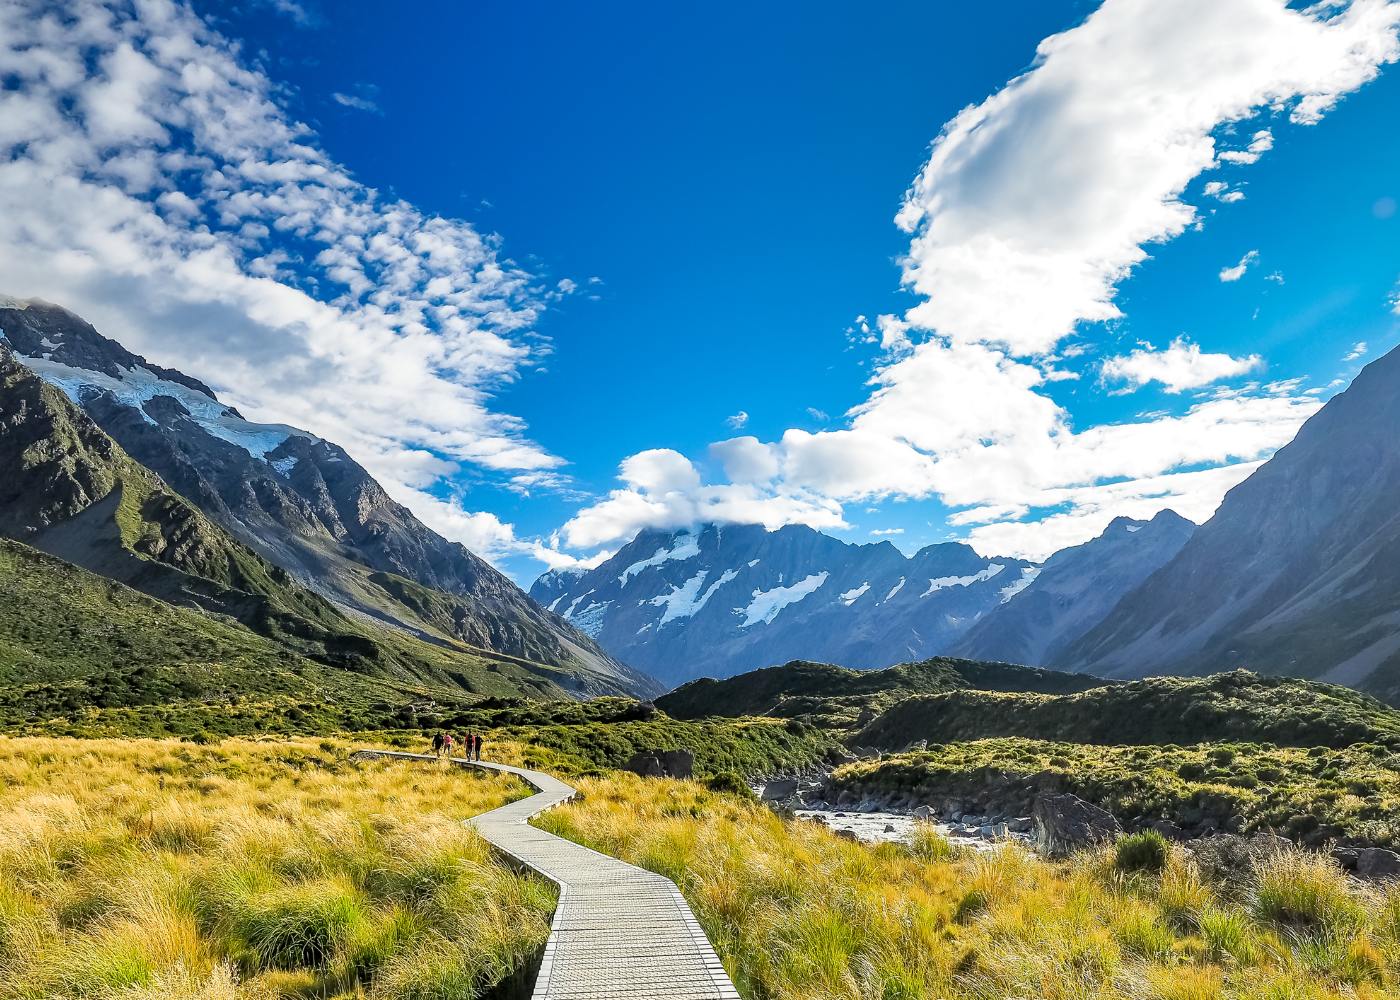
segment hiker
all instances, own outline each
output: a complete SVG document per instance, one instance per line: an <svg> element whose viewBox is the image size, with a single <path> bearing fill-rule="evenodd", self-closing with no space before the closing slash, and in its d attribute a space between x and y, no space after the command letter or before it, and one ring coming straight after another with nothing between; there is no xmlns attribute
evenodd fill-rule
<svg viewBox="0 0 1400 1000"><path fill-rule="evenodd" d="M464 755L467 760L471 760L472 756L472 750L474 743L474 737L472 733L468 732L462 738L462 743L464 750Z"/></svg>
<svg viewBox="0 0 1400 1000"><path fill-rule="evenodd" d="M440 732L436 732L433 736L431 746L434 755L441 756L444 748L444 735Z"/></svg>
<svg viewBox="0 0 1400 1000"><path fill-rule="evenodd" d="M444 752L445 756L450 757L452 753L453 741L452 737L450 733L444 733L443 738Z"/></svg>
<svg viewBox="0 0 1400 1000"><path fill-rule="evenodd" d="M481 752L483 740L479 734L474 737L474 759L479 762L481 758Z"/></svg>

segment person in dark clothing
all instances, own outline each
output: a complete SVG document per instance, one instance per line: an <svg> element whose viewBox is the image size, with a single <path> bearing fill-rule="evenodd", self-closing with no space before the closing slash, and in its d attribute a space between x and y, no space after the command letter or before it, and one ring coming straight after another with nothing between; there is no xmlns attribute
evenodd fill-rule
<svg viewBox="0 0 1400 1000"><path fill-rule="evenodd" d="M482 745L483 741L479 734L474 737L474 759L480 762L481 756Z"/></svg>
<svg viewBox="0 0 1400 1000"><path fill-rule="evenodd" d="M436 755L441 755L445 746L444 741L444 735L440 732L436 732L433 736L431 744L432 752Z"/></svg>

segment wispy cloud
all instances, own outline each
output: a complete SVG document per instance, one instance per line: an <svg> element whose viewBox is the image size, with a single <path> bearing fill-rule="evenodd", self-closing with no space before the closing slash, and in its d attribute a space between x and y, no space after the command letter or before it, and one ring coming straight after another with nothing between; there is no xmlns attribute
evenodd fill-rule
<svg viewBox="0 0 1400 1000"><path fill-rule="evenodd" d="M744 428L747 424L749 420L749 414L742 410L726 418L726 423L731 429L738 430Z"/></svg>
<svg viewBox="0 0 1400 1000"><path fill-rule="evenodd" d="M331 96L336 103L349 108L377 115L382 115L382 111L376 101L367 97L347 94L340 92L333 92Z"/></svg>
<svg viewBox="0 0 1400 1000"><path fill-rule="evenodd" d="M1368 353L1368 343L1365 341L1361 341L1354 344L1348 352L1343 358L1343 362L1350 362L1358 360L1363 357Z"/></svg>
<svg viewBox="0 0 1400 1000"><path fill-rule="evenodd" d="M1226 283L1235 282L1242 278L1250 266L1258 260L1259 254L1258 250L1247 251L1236 265L1225 267L1219 271L1219 280Z"/></svg>

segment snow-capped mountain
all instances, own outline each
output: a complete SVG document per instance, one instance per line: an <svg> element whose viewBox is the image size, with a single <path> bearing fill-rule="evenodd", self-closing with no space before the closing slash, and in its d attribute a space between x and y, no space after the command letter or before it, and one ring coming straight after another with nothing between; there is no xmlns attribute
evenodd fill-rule
<svg viewBox="0 0 1400 1000"><path fill-rule="evenodd" d="M644 531L601 566L589 571L553 571L542 576L531 588L532 597L596 638L609 652L672 685L701 676L724 676L801 657L861 667L880 667L942 653L990 611L1012 598L1033 581L1039 567L1022 559L981 557L967 545L949 543L930 546L908 558L890 543L853 545L803 526L787 526L771 532L757 525L710 525L676 532Z"/></svg>
<svg viewBox="0 0 1400 1000"><path fill-rule="evenodd" d="M653 683L611 659L589 636L535 604L515 584L464 547L440 537L387 495L381 486L340 447L294 427L253 423L225 404L204 383L133 354L66 309L36 300L0 299L0 342L6 342L21 364L61 390L130 455L232 535L305 585L342 606L429 638L439 636L606 680L613 687L645 693L656 689Z"/></svg>
<svg viewBox="0 0 1400 1000"><path fill-rule="evenodd" d="M1194 674L1241 667L1353 685L1392 700L1400 698L1400 409L1400 351L1393 351L1365 367L1347 390L1332 399L1300 429L1295 439L1226 496L1216 514L1196 531L1178 555L1121 601L1106 619L1066 650L1065 664L1109 676L1132 677L1168 672Z"/></svg>
<svg viewBox="0 0 1400 1000"><path fill-rule="evenodd" d="M1178 553L1196 528L1195 524L1167 509L1148 521L1117 517L1097 539L1057 552L1046 561L1037 577L1019 595L982 618L952 650L950 654L971 659L994 660L1043 667L1062 667L1063 650L1107 616L1117 602Z"/></svg>

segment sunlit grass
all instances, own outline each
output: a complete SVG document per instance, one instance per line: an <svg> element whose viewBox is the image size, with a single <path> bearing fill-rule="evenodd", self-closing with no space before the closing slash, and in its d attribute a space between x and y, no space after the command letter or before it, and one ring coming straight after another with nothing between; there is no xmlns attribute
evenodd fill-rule
<svg viewBox="0 0 1400 1000"><path fill-rule="evenodd" d="M231 741L205 748L170 742L0 739L0 1000L264 1000L299 997L429 1000L477 996L518 973L544 942L555 897L549 884L505 868L460 821L524 793L518 783L457 769L397 762L350 764L345 741ZM716 793L699 784L619 775L578 780L583 798L538 819L540 825L671 877L689 899L742 993L753 1000L1246 1000L1377 1000L1400 995L1400 890L1361 886L1319 856L1280 852L1218 885L1201 873L1180 845L1109 847L1052 865L1011 844L989 853L967 852L923 827L911 846L853 844L810 822L783 819L741 795ZM514 763L541 751L503 743L493 749Z"/></svg>
<svg viewBox="0 0 1400 1000"><path fill-rule="evenodd" d="M512 975L544 943L554 902L552 886L504 867L460 821L526 792L511 780L427 764L347 763L348 745L339 741L229 741L213 748L158 741L69 741L53 739L0 739L0 999L241 1000L290 997L468 997Z"/></svg>
<svg viewBox="0 0 1400 1000"><path fill-rule="evenodd" d="M797 1000L910 1000L927 997L1161 1000L1381 998L1400 988L1400 890L1380 891L1353 883L1325 858L1291 853L1267 859L1241 886L1218 887L1203 879L1183 849L1173 845L1159 863L1125 865L1112 847L1054 865L1013 846L982 854L960 851L925 829L912 847L854 845L809 822L786 821L735 796L715 795L692 783L647 781L625 776L580 781L581 799L536 821L546 828L665 874L679 883L745 996Z"/></svg>

